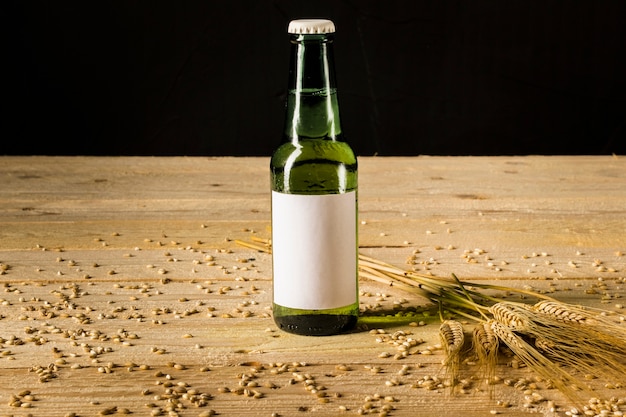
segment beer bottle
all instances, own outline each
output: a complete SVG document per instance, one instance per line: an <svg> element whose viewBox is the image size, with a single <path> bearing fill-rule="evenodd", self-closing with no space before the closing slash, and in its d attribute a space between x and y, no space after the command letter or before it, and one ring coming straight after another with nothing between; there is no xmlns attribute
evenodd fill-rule
<svg viewBox="0 0 626 417"><path fill-rule="evenodd" d="M345 142L341 128L334 67L333 44L335 25L329 19L292 20L288 27L291 43L291 57L283 141L273 154L270 162L271 180L273 283L273 317L278 327L288 332L305 335L329 335L344 332L356 326L359 311L358 294L357 187L357 160L350 146Z"/></svg>

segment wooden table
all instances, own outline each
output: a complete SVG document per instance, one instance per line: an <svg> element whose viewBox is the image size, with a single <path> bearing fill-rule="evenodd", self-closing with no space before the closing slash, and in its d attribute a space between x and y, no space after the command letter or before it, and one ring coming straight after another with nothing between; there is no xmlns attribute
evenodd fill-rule
<svg viewBox="0 0 626 417"><path fill-rule="evenodd" d="M496 373L502 377L491 399L483 385L471 380L472 364L465 366L469 385L465 392L450 396L449 390L417 388L429 376L442 376L442 351L437 349L439 317L419 310L427 301L383 284L361 280L362 317L357 330L350 334L321 338L297 336L278 331L271 318L271 256L235 244L235 239L267 238L270 214L267 158L107 157L0 157L0 284L0 415L32 416L93 416L110 414L258 416L343 415L438 416L526 415L531 411L546 415L564 415L572 406L556 391L528 385L534 376L528 369L511 367L511 358L504 358ZM464 280L549 291L559 300L600 307L623 315L626 237L626 159L615 156L528 157L360 157L360 252L400 267L440 276L455 274ZM397 359L403 335L422 341L404 359ZM523 398L536 391L546 399L531 405ZM606 395L625 397L624 388L613 388ZM526 378L527 386L522 390L511 383Z"/></svg>

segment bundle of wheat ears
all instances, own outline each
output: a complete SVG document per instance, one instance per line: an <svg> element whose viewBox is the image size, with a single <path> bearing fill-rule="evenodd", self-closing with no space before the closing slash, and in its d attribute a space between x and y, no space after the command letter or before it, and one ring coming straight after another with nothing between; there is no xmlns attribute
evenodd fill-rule
<svg viewBox="0 0 626 417"><path fill-rule="evenodd" d="M626 326L622 324L608 311L577 306L559 301L546 295L531 291L482 283L472 283L461 281L453 274L448 278L437 277L404 270L376 259L359 254L359 277L376 281L425 298L439 307L441 322L439 332L446 355L444 362L451 387L458 380L460 363L464 355L474 354L483 372L483 379L490 385L494 377L500 347L505 346L531 369L574 402L579 404L596 393L586 382L592 379L604 380L613 387L621 388L626 375ZM494 290L506 293L517 293L524 296L519 298L540 300L533 304L510 301L490 295ZM240 245L271 253L271 242L256 238L253 243L237 241ZM468 351L464 325L467 321L475 325L471 334L471 347Z"/></svg>
<svg viewBox="0 0 626 417"><path fill-rule="evenodd" d="M425 297L445 311L474 323L470 353L474 354L484 372L484 380L488 383L493 380L500 346L504 345L536 373L557 388L571 400L580 404L586 395L595 395L594 391L585 381L595 379L606 381L608 385L619 388L626 377L626 328L614 315L607 311L572 305L536 292L482 283L463 282L453 274L449 279L424 275L410 271L405 271L375 259L359 255L359 276L388 284ZM445 363L452 386L458 377L459 364L465 351L465 334L461 321L441 316L442 322L439 332L446 355ZM504 300L487 294L487 290L495 290L507 293L518 293L529 299L539 299L535 304Z"/></svg>

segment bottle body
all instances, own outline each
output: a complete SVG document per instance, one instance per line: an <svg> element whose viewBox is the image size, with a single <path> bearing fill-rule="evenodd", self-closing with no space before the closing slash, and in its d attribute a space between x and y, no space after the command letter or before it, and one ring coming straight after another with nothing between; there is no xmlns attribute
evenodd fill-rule
<svg viewBox="0 0 626 417"><path fill-rule="evenodd" d="M273 319L281 329L293 333L307 335L330 335L344 332L355 326L359 311L358 294L357 189L357 160L350 146L344 141L339 120L338 104L332 65L332 49L328 48L333 39L323 35L292 35L292 59L283 144L272 155L270 166L272 198L273 302Z"/></svg>

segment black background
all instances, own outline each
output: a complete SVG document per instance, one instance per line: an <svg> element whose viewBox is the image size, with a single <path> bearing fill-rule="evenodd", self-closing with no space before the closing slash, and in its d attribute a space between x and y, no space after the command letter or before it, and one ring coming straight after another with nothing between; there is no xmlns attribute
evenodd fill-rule
<svg viewBox="0 0 626 417"><path fill-rule="evenodd" d="M281 139L289 54L286 26L292 18L323 17L334 19L337 29L335 50L342 123L347 138L358 155L418 155L593 154L626 153L626 1L436 1L281 0L185 1L9 1L0 2L2 34L3 103L0 154L115 155L269 155Z"/></svg>

